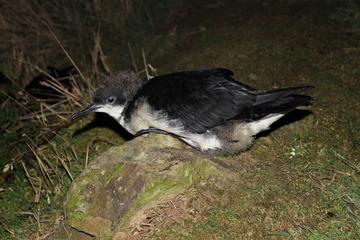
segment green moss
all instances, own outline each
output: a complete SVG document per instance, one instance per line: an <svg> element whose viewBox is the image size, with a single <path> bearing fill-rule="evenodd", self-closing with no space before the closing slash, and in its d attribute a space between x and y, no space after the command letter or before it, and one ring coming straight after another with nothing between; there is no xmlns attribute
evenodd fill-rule
<svg viewBox="0 0 360 240"><path fill-rule="evenodd" d="M158 200L181 190L192 183L193 179L192 180L191 167L188 165L182 169L178 170L175 174L171 176L167 176L163 179L158 179L156 178L145 186L145 188L142 193L138 196L133 208L138 209L155 200Z"/></svg>
<svg viewBox="0 0 360 240"><path fill-rule="evenodd" d="M13 212L16 210L18 214L21 211L30 211L35 210L33 202L33 192L26 179L26 176L19 172L17 173L21 178L8 185L4 192L0 192L0 210L1 214L0 219L1 223L0 230L0 238L5 240L6 239L14 239L7 230L14 232L20 238L24 238L25 240L27 234L30 229L27 229L25 224L29 219L28 215L16 214Z"/></svg>
<svg viewBox="0 0 360 240"><path fill-rule="evenodd" d="M107 183L112 180L116 177L117 177L121 176L124 170L124 163L119 163L113 168L111 173L106 173L105 179L105 183Z"/></svg>
<svg viewBox="0 0 360 240"><path fill-rule="evenodd" d="M158 199L160 196L163 197L172 193L182 187L176 180L169 177L167 177L167 178L151 182L146 186L144 191L138 197L136 201L135 208L139 208L154 200Z"/></svg>
<svg viewBox="0 0 360 240"><path fill-rule="evenodd" d="M136 212L140 210L145 207L149 207L153 206L170 197L180 193L186 189L194 183L203 178L207 178L210 176L214 177L218 174L218 170L214 166L208 162L204 161L201 159L186 163L182 166L177 168L175 171L164 177L154 176L152 181L147 184L142 192L138 196L133 206L129 211L123 218L118 226L118 229L125 225L129 222Z"/></svg>
<svg viewBox="0 0 360 240"><path fill-rule="evenodd" d="M106 208L109 209L113 209L113 204L111 200L112 199L106 199Z"/></svg>
<svg viewBox="0 0 360 240"><path fill-rule="evenodd" d="M83 207L82 203L85 203L86 199L85 190L88 186L94 179L95 174L91 175L87 175L83 177L81 182L77 183L78 185L75 187L73 187L73 191L70 195L69 193L68 196L70 196L67 200L66 205L66 209L68 214L68 218L71 223L75 223L79 221L83 221L88 215L90 209ZM75 192L74 190L75 188L76 190Z"/></svg>
<svg viewBox="0 0 360 240"><path fill-rule="evenodd" d="M81 195L79 194L72 194L70 198L67 200L67 204L66 209L67 209L69 222L72 224L77 222L78 221L82 221L86 218L87 214L87 212L81 211L78 210L79 204L82 200Z"/></svg>

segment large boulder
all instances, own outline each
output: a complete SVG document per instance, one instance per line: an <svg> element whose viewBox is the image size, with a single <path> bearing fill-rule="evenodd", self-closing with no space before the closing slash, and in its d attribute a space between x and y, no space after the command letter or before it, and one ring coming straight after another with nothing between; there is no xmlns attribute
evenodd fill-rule
<svg viewBox="0 0 360 240"><path fill-rule="evenodd" d="M139 137L120 146L113 147L93 161L73 183L67 195L65 206L67 221L69 225L79 233L75 234L79 240L80 231L84 238L92 236L98 239L129 239L131 230L145 220L147 210L163 202L167 201L184 192L196 183L202 183L215 180L223 181L231 176L231 171L221 166L212 158L192 149L173 137L159 134L151 134L146 137Z"/></svg>

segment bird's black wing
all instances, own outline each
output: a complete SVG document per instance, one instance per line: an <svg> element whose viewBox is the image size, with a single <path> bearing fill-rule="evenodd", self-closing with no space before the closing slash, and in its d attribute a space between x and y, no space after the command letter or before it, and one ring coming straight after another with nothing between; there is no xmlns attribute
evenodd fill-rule
<svg viewBox="0 0 360 240"><path fill-rule="evenodd" d="M141 88L130 105L126 114L129 118L132 107L136 105L136 100L141 99L145 99L155 111L163 111L171 119L177 119L181 121L185 129L194 132L201 133L225 122L244 112L248 113L250 108L256 97L251 92L251 88L238 82L231 78L232 71L224 69L212 69L200 71L191 71L174 73L153 78Z"/></svg>

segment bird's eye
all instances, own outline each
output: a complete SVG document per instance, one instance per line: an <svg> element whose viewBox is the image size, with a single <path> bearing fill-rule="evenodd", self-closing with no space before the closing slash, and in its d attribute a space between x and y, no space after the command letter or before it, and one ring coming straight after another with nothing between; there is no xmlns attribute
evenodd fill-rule
<svg viewBox="0 0 360 240"><path fill-rule="evenodd" d="M115 102L115 97L110 96L110 97L107 98L107 103L110 103L111 104Z"/></svg>

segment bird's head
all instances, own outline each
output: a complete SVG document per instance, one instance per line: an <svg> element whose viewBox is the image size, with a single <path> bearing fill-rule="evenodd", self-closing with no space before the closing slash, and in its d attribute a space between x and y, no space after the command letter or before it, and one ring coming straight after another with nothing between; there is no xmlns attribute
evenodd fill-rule
<svg viewBox="0 0 360 240"><path fill-rule="evenodd" d="M128 70L130 71L122 71L113 76L106 78L100 86L96 91L92 102L89 106L82 110L76 113L71 116L71 120L74 120L90 112L101 112L106 113L115 119L119 121L121 117L126 106L129 102L135 95L138 90L144 83L140 78L135 72Z"/></svg>

